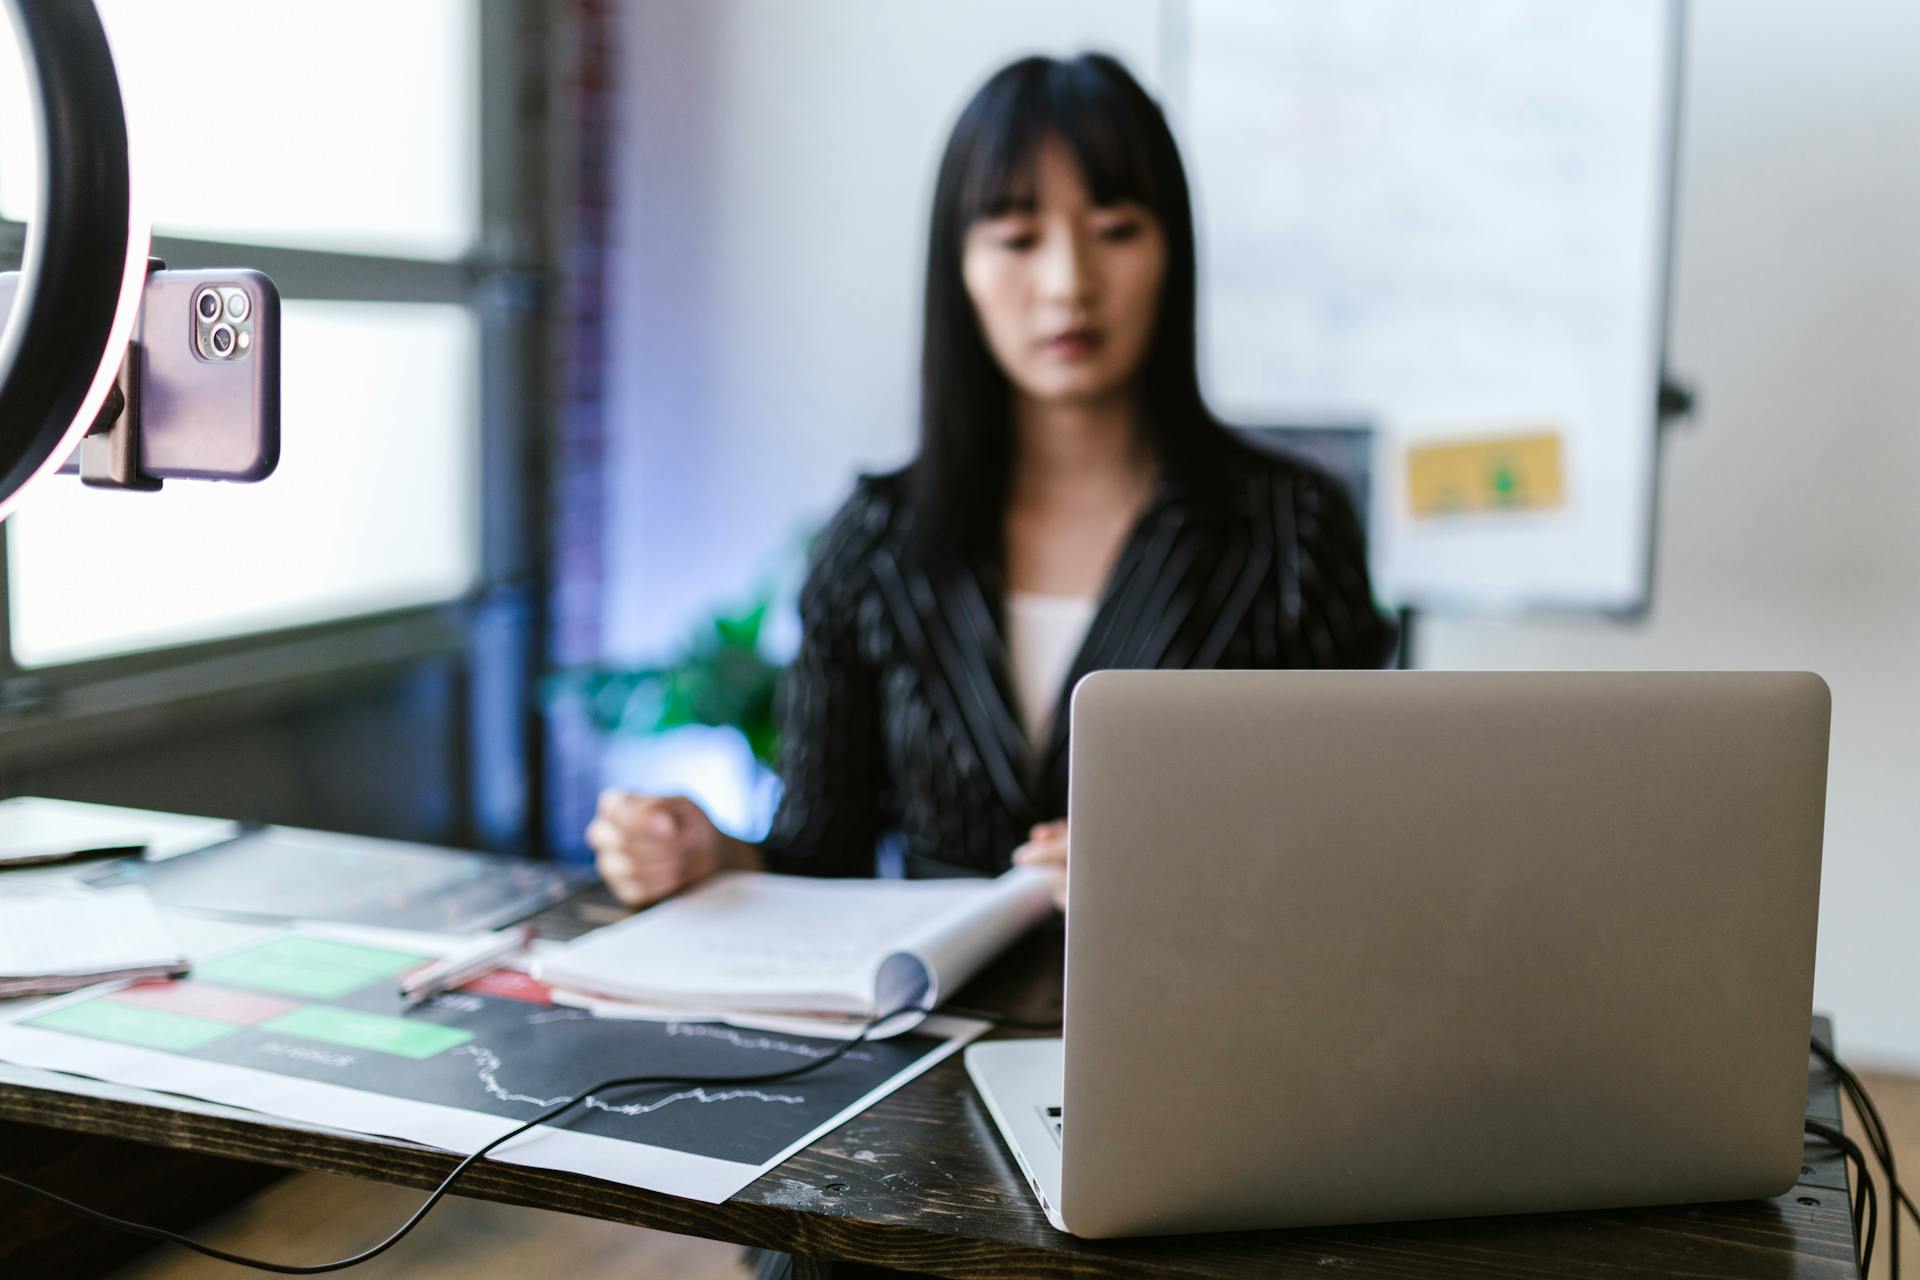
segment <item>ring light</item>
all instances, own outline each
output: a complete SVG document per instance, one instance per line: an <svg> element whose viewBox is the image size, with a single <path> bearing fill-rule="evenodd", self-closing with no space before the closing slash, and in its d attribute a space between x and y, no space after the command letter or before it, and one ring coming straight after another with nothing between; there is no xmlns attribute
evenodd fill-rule
<svg viewBox="0 0 1920 1280"><path fill-rule="evenodd" d="M106 35L91 0L5 0L5 7L19 37L34 105L44 180L27 234L16 305L0 338L0 521L6 518L27 488L66 459L87 434L115 382L138 313L151 231L134 197L125 113Z"/></svg>

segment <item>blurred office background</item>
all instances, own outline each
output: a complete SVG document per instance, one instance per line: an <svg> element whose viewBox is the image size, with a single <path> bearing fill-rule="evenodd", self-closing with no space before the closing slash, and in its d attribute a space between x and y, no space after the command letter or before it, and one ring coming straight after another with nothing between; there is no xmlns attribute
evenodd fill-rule
<svg viewBox="0 0 1920 1280"><path fill-rule="evenodd" d="M1920 168L1905 161L1903 140L1920 133L1920 94L1904 71L1920 44L1920 14L1893 0L1860 0L1837 9L1793 1L1696 0L1689 6L1671 300L1670 365L1700 390L1700 410L1663 441L1651 609L1641 621L1422 618L1415 637L1421 666L1502 668L1810 667L1830 680L1835 708L1817 995L1858 1057L1920 1069L1919 835L1920 681L1912 666L1920 629L1920 507L1911 496L1920 458L1920 254L1908 229L1920 215ZM663 0L622 9L621 160L609 326L620 360L611 373L602 633L607 654L651 652L674 641L705 608L751 588L783 541L836 504L855 468L895 465L912 447L924 207L938 150L957 108L988 68L1025 49L1107 48L1160 89L1178 60L1183 7L1164 3L974 4L927 9L875 1L792 7L737 0L694 7ZM607 779L631 778L616 746ZM1192 175L1204 204L1210 174Z"/></svg>
<svg viewBox="0 0 1920 1280"><path fill-rule="evenodd" d="M763 819L770 796L746 737L728 728L648 732L691 712L730 644L776 662L793 640L786 600L806 539L860 471L898 465L912 450L924 221L936 154L960 104L989 70L1022 51L1114 51L1182 118L1198 0L989 0L947 5L756 0L445 0L327 5L102 1L151 169L161 254L174 266L258 264L286 296L285 445L281 473L256 490L171 485L159 499L62 491L2 527L9 609L0 669L0 788L574 857L597 788L611 783L692 790L741 830ZM1920 507L1909 494L1919 469L1920 171L1906 159L1920 124L1920 14L1898 0L1695 0L1688 6L1667 354L1701 402L1661 443L1650 602L1638 617L1422 615L1415 631L1417 663L1437 667L1811 667L1834 687L1834 732L1817 997L1858 1062L1920 1071L1919 858L1920 685L1907 664L1920 628ZM0 249L18 253L32 162L15 125L0 134ZM1196 165L1198 200L1232 184Z"/></svg>

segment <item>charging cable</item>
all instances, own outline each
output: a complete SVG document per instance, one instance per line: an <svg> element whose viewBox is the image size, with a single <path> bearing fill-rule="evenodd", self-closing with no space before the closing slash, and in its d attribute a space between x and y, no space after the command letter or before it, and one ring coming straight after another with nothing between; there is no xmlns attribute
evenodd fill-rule
<svg viewBox="0 0 1920 1280"><path fill-rule="evenodd" d="M1898 1180L1892 1142L1881 1115L1858 1077L1837 1059L1830 1047L1815 1036L1810 1042L1812 1051L1838 1081L1860 1117L1869 1149L1880 1164L1889 1189L1889 1274L1892 1280L1899 1280L1901 1269L1900 1230L1902 1209L1920 1226L1920 1209ZM1841 1151L1859 1170L1851 1209L1855 1236L1860 1245L1856 1261L1862 1280L1869 1275L1878 1219L1878 1193L1864 1154L1859 1146L1836 1128L1810 1119L1806 1123L1807 1134Z"/></svg>

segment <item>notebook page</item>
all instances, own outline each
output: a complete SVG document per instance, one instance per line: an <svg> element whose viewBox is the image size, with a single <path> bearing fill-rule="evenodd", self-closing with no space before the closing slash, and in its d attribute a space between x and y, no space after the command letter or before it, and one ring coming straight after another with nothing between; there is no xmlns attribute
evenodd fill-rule
<svg viewBox="0 0 1920 1280"><path fill-rule="evenodd" d="M983 967L1022 934L1054 914L1049 873L1034 867L1015 867L990 881L980 882L980 896L958 903L945 915L926 924L914 938L904 940L902 949L917 959L930 977L924 999L932 1005L953 994Z"/></svg>
<svg viewBox="0 0 1920 1280"><path fill-rule="evenodd" d="M534 966L542 980L610 996L721 1008L866 1014L874 1011L875 985L882 964L958 908L990 897L993 882L969 880L921 881L830 880L736 871L718 876L630 920L598 930Z"/></svg>

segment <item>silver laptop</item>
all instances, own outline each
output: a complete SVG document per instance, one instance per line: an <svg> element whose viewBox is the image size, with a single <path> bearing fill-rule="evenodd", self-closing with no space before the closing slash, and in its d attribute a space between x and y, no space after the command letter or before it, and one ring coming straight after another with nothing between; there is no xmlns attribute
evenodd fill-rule
<svg viewBox="0 0 1920 1280"><path fill-rule="evenodd" d="M1082 680L1072 699L1069 904L1063 1038L987 1042L966 1051L968 1071L1055 1227L1087 1238L1762 1198L1790 1189L1800 1170L1830 708L1826 684L1805 673L1109 672Z"/></svg>

